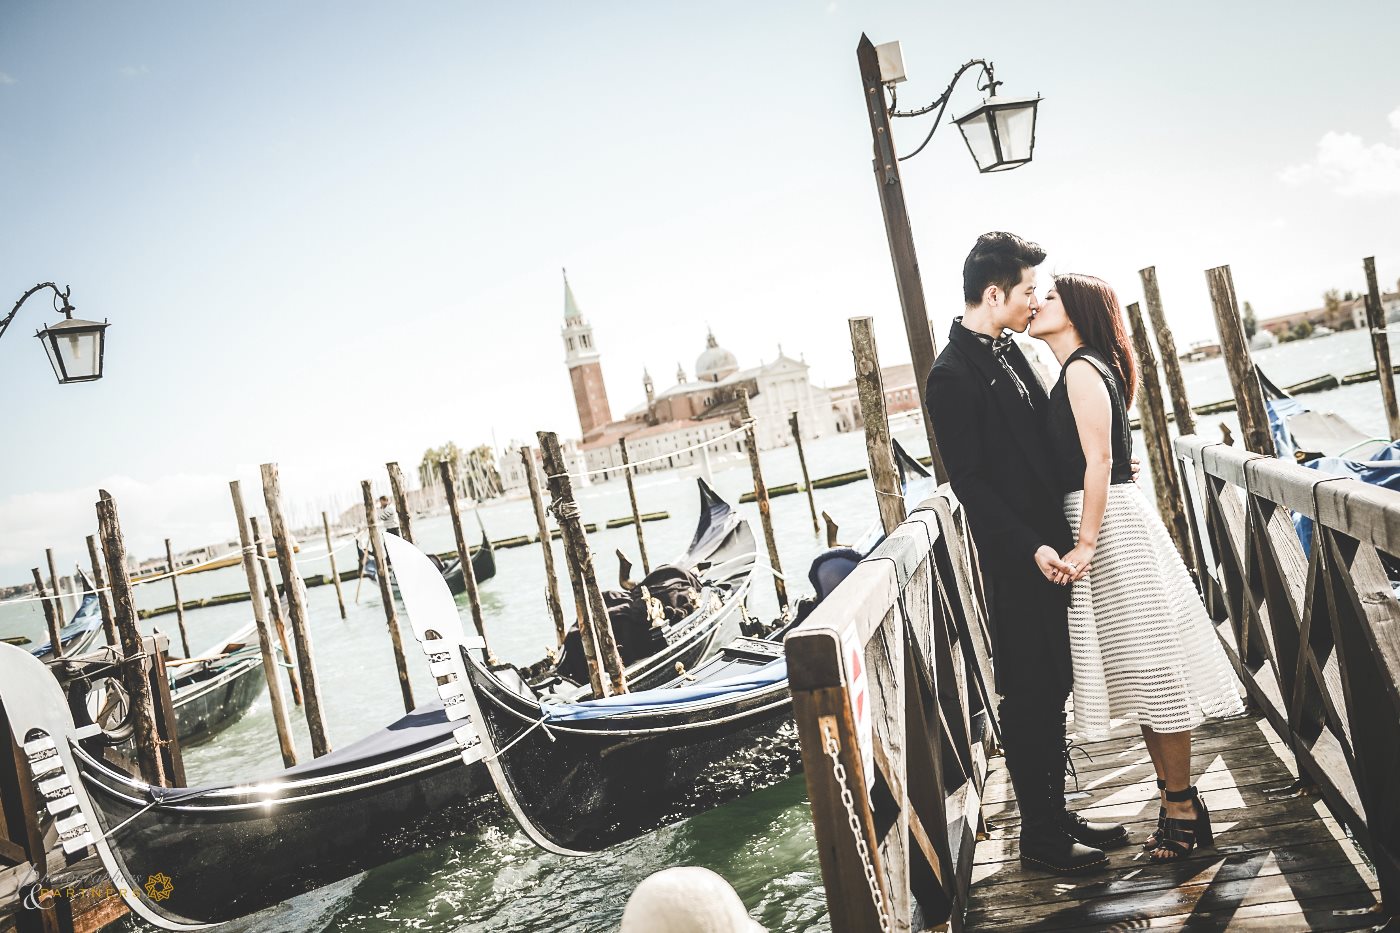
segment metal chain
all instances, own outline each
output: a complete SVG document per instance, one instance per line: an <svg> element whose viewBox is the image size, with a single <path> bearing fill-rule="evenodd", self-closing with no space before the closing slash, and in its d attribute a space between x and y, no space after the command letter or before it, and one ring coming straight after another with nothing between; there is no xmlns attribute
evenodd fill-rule
<svg viewBox="0 0 1400 933"><path fill-rule="evenodd" d="M854 806L854 797L847 783L846 771L839 758L840 747L829 721L823 723L823 735L826 755L831 759L833 775L840 789L841 800L846 810L849 827L855 841L858 855L861 861L871 897L882 933L889 933L891 925L884 908L883 897Z"/></svg>

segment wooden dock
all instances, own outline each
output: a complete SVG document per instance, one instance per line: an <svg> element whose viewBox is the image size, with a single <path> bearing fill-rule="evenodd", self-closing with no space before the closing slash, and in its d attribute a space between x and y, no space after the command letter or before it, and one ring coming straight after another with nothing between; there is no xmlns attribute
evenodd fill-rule
<svg viewBox="0 0 1400 933"><path fill-rule="evenodd" d="M1158 800L1152 767L1136 726L1120 727L1112 739L1082 746L1091 759L1075 753L1079 792L1069 781L1069 806L1089 818L1124 823L1134 842L1112 853L1107 869L1069 878L1025 867L1018 858L1018 811L1000 757L992 760L983 801L989 834L977 846L965 928L1007 931L1095 931L1145 928L1207 930L1357 930L1377 927L1378 881L1358 849L1315 792L1300 791L1290 750L1260 714L1207 724L1196 733L1192 769L1213 818L1217 844L1176 863L1153 863L1137 844L1154 828Z"/></svg>

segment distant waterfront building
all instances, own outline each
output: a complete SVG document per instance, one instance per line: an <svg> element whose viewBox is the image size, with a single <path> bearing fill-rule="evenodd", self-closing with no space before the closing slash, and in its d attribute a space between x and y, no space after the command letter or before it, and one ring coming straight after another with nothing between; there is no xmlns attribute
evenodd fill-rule
<svg viewBox="0 0 1400 933"><path fill-rule="evenodd" d="M528 494L528 483L521 451L525 445L518 441L514 441L500 454L497 464L497 469L505 495ZM577 440L561 440L561 452L574 487L588 485L588 478L580 475L588 470ZM531 444L542 495L548 500L548 493L544 479L542 454L537 445Z"/></svg>
<svg viewBox="0 0 1400 933"><path fill-rule="evenodd" d="M1326 326L1334 330L1366 328L1366 297L1364 293L1353 298L1341 300L1335 310L1331 312L1324 306L1277 316L1259 321L1259 329L1271 332L1276 338L1286 337L1297 325L1306 321L1314 327ZM1389 322L1400 320L1400 282L1397 282L1397 289L1393 292L1382 292L1383 319Z"/></svg>
<svg viewBox="0 0 1400 933"><path fill-rule="evenodd" d="M705 454L695 446L732 432L731 420L738 412L737 391L747 391L759 449L770 449L792 443L788 416L797 410L801 435L805 441L834 432L837 426L827 389L813 384L806 360L790 358L779 346L776 359L748 369L740 369L736 355L719 345L712 331L707 334L706 345L696 360L693 380L678 363L675 384L659 391L648 369L643 371L642 386L645 400L620 419L612 421L603 388L599 349L565 280L565 324L566 356L583 436L579 446L588 470L604 470L603 479L612 478L621 465L621 438L627 439L629 461L654 460L637 468L643 472L701 463ZM712 456L742 451L741 435L709 449Z"/></svg>

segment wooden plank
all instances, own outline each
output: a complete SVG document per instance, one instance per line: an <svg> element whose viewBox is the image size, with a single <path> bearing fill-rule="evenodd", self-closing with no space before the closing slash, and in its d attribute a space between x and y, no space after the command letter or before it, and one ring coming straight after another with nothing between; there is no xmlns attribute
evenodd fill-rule
<svg viewBox="0 0 1400 933"><path fill-rule="evenodd" d="M1351 479L1318 485L1316 492L1318 521L1351 537L1369 544L1392 555L1400 555L1400 493Z"/></svg>

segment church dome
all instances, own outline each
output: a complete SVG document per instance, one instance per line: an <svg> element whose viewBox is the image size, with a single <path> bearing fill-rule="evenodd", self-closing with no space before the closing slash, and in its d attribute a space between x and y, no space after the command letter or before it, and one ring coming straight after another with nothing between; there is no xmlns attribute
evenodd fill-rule
<svg viewBox="0 0 1400 933"><path fill-rule="evenodd" d="M707 347L697 359L695 368L697 381L705 382L718 382L738 370L737 358L729 351L719 346L711 330L707 336Z"/></svg>

